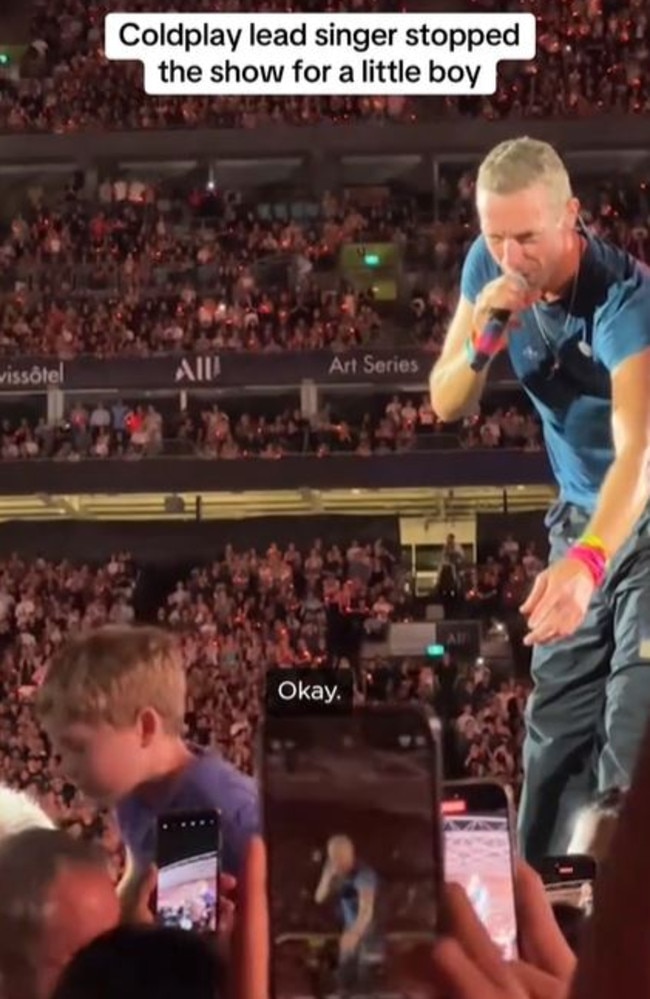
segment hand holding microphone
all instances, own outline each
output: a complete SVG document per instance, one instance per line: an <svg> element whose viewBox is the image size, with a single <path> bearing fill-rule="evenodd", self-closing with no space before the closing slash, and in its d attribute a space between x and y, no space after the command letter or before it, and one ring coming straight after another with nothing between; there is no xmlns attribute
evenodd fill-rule
<svg viewBox="0 0 650 999"><path fill-rule="evenodd" d="M478 373L484 370L490 363L507 345L507 330L513 316L527 308L537 299L538 295L532 291L525 278L517 274L508 274L499 277L484 287L475 303L473 333L471 338L467 343L468 358L472 369Z"/></svg>

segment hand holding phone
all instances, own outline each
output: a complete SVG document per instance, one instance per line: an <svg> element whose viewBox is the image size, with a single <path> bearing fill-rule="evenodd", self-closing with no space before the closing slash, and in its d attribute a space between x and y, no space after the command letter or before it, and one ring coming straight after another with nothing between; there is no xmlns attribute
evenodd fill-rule
<svg viewBox="0 0 650 999"><path fill-rule="evenodd" d="M218 925L220 862L220 816L216 810L171 813L158 817L156 860L158 871L156 895L156 918L158 923L187 930L215 933Z"/></svg>
<svg viewBox="0 0 650 999"><path fill-rule="evenodd" d="M448 987L449 994L470 996L474 999L527 995L544 996L550 999L568 996L575 972L576 959L557 925L540 879L526 863L519 863L516 870L515 891L521 948L526 958L510 964L502 960L498 972L494 952L484 946L487 931L485 925L477 925L480 920L457 885L446 885L447 933L463 954L459 961L459 950L448 951L448 940L441 941L441 946L434 948L433 963Z"/></svg>
<svg viewBox="0 0 650 999"><path fill-rule="evenodd" d="M157 887L157 868L152 864L145 872L123 878L116 886L116 890L120 904L121 920L124 924L149 925L155 922L153 908Z"/></svg>
<svg viewBox="0 0 650 999"><path fill-rule="evenodd" d="M356 710L348 716L268 717L263 734L264 809L273 954L273 999L338 996L402 998L403 990L395 987L402 961L420 943L430 949L436 934L441 881L439 751L437 735L426 713L414 707L375 706Z"/></svg>
<svg viewBox="0 0 650 999"><path fill-rule="evenodd" d="M513 806L509 789L499 782L487 780L446 782L444 789L442 807L446 881L459 883L464 889L476 913L506 960L516 959L518 955L518 938L514 889Z"/></svg>

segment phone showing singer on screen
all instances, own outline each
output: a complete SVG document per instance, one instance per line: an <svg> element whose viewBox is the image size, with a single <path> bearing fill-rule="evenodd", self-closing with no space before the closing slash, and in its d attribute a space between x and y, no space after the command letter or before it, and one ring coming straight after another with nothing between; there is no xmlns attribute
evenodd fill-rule
<svg viewBox="0 0 650 999"><path fill-rule="evenodd" d="M409 949L420 943L430 946L436 935L441 877L438 763L439 746L425 713L410 707L375 706L356 709L347 716L268 717L263 734L263 787L265 827L269 859L269 890L273 944L273 994L276 999L287 999L353 996L380 999L401 999L396 970ZM428 984L422 982L423 998ZM419 996L417 989L407 995Z"/></svg>

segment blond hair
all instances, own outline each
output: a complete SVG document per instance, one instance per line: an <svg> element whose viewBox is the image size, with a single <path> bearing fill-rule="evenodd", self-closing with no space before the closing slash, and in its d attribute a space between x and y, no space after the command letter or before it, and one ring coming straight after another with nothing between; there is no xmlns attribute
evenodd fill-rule
<svg viewBox="0 0 650 999"><path fill-rule="evenodd" d="M519 192L537 184L542 184L548 188L556 202L563 205L572 198L571 182L566 167L556 150L548 143L524 136L502 142L490 151L480 165L477 177L477 188L499 195L507 195Z"/></svg>
<svg viewBox="0 0 650 999"><path fill-rule="evenodd" d="M37 696L37 711L46 727L61 728L74 722L95 723L104 722L118 728L129 727L135 723L140 712L146 708L156 710L169 734L181 734L183 730L186 694L186 678L180 650L171 635L159 628L108 626L71 638L50 664Z"/></svg>
<svg viewBox="0 0 650 999"><path fill-rule="evenodd" d="M355 850L353 842L347 835L339 834L334 834L328 841L327 846L327 850L329 857L340 852L353 854L354 856Z"/></svg>

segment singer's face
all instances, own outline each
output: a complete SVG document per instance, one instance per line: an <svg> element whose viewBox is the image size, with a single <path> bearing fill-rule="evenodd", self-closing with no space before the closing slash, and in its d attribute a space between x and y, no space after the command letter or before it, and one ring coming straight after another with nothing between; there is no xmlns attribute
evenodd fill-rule
<svg viewBox="0 0 650 999"><path fill-rule="evenodd" d="M567 231L574 226L554 200L547 186L539 184L512 194L501 195L479 188L477 192L477 207L481 229L491 254L506 274L519 274L533 288L544 289L556 271L561 268L568 246Z"/></svg>

